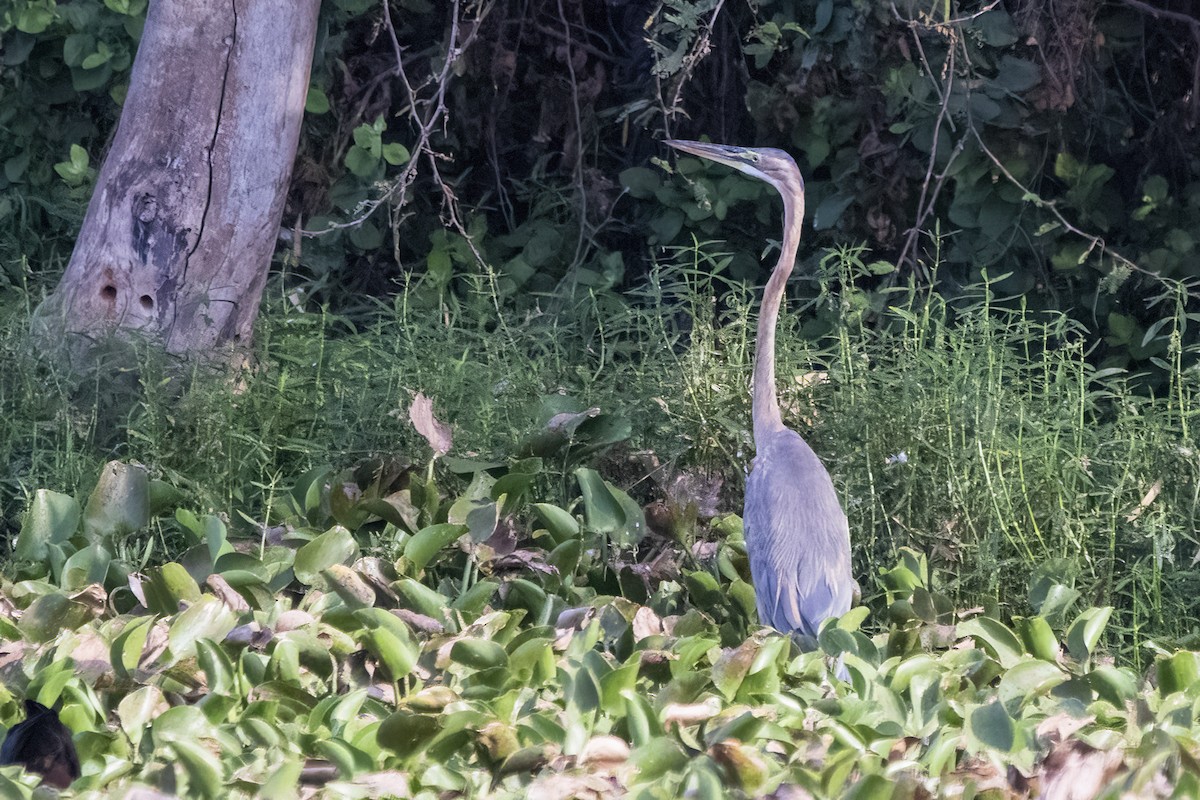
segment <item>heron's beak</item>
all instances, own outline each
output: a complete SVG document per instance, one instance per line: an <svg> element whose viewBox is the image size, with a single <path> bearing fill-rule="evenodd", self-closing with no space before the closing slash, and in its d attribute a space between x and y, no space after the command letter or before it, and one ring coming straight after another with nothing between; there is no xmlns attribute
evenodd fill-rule
<svg viewBox="0 0 1200 800"><path fill-rule="evenodd" d="M699 142L687 140L673 140L663 140L668 145L677 150L735 168L740 169L745 166L745 148L726 145Z"/></svg>

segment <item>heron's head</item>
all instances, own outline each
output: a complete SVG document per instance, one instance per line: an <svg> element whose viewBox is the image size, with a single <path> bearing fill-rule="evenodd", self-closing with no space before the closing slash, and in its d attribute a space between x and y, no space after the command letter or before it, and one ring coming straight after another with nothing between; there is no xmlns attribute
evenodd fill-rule
<svg viewBox="0 0 1200 800"><path fill-rule="evenodd" d="M771 184L786 198L803 198L804 184L800 171L792 157L784 151L776 148L754 148L673 139L665 140L666 144L678 150L731 167L750 176Z"/></svg>

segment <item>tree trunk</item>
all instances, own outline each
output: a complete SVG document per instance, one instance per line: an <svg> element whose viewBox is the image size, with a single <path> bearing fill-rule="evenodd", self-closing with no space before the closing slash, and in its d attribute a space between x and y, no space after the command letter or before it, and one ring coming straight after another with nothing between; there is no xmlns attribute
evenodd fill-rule
<svg viewBox="0 0 1200 800"><path fill-rule="evenodd" d="M152 0L131 76L131 84L110 151L102 167L72 257L58 287L38 310L37 332L60 341L81 336L89 342L113 332L136 331L159 341L173 354L200 354L228 343L248 345L277 236L305 104L320 0Z"/></svg>

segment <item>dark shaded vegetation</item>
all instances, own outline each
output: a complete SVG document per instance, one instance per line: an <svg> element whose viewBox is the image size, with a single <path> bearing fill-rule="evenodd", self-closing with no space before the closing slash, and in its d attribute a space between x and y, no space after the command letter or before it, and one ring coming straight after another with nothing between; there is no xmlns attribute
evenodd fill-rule
<svg viewBox="0 0 1200 800"><path fill-rule="evenodd" d="M914 796L993 790L1031 796L1088 768L1100 792L1163 796L1194 787L1198 519L1196 239L1200 239L1193 22L1136 2L886 4L824 0L589 2L327 2L293 188L255 344L242 371L213 372L168 361L144 343L118 343L90 375L70 375L26 352L27 317L61 270L118 110L145 2L24 0L0 19L0 361L0 531L9 548L0 589L0 715L15 724L22 696L60 706L85 764L80 790L99 794L140 784L199 797L303 789L328 796L572 793ZM769 190L693 160L659 161L664 134L785 147L807 177L809 220L779 342L784 413L827 462L848 513L864 606L821 635L823 651L844 658L853 681L827 686L828 661L756 628L737 511L750 450L747 391L760 257L778 235L778 202ZM427 396L454 439L445 454L408 422L417 395ZM0 769L6 788L29 795L28 781Z"/></svg>

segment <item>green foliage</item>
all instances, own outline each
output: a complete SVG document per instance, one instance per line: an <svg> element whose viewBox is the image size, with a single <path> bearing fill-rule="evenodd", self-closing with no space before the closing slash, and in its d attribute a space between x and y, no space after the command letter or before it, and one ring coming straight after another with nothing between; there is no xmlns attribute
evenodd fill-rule
<svg viewBox="0 0 1200 800"><path fill-rule="evenodd" d="M718 796L749 796L791 785L818 797L874 795L892 785L897 757L905 764L900 789L934 785L963 792L986 786L1021 791L1006 768L1043 782L1071 779L1062 755L1081 748L1111 763L1112 791L1189 780L1185 758L1196 725L1190 714L1200 655L1185 650L1155 659L1155 682L1097 657L1111 609L1085 607L1064 627L1059 613L1003 620L986 612L954 610L924 554L904 548L896 565L877 576L888 602L878 623L862 607L822 627L819 652L803 652L779 633L749 632L745 615L734 630L719 621L736 607L737 578L681 561L683 579L712 585L677 614L677 588L666 582L642 602L603 591L606 571L620 567L619 544L604 558L552 564L550 550L595 533L586 493L580 514L547 503L519 503L488 540L515 536L521 547L498 549L474 542L466 527L437 523L417 531L368 512L352 531L332 523L331 498L379 488L391 510L413 498L412 473L390 486L325 471L303 477L261 527L263 538L230 540L220 520L176 512L202 554L81 590L30 580L3 583L0 639L19 656L7 668L0 712L11 725L20 695L56 706L74 732L84 771L72 790L89 797L146 787L193 796L289 794L319 773L320 797L481 790L502 797L603 785L649 798L700 789ZM1044 572L1030 586L1045 610L1063 610L1045 599L1072 596L1071 588ZM31 783L10 768L4 775L13 796L31 796ZM490 484L493 489L531 465L517 461ZM459 503L446 497L431 505L435 519ZM42 495L29 516L46 515L54 500ZM831 678L834 660L845 667L847 682Z"/></svg>

